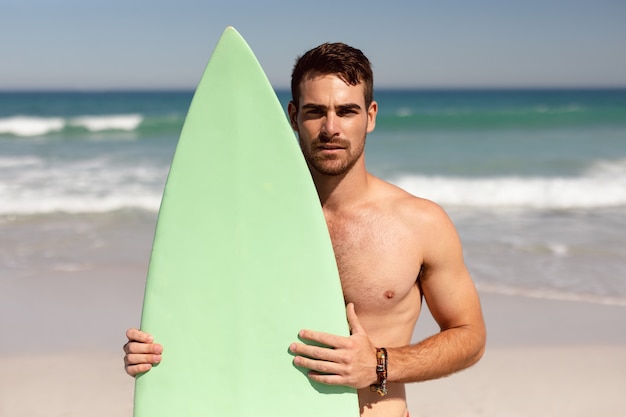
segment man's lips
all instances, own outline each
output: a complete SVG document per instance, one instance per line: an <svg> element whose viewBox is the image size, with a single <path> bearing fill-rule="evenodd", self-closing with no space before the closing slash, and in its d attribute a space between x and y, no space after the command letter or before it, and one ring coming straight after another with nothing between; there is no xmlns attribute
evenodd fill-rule
<svg viewBox="0 0 626 417"><path fill-rule="evenodd" d="M333 151L346 149L347 147L341 144L337 143L318 143L315 148L324 151Z"/></svg>
<svg viewBox="0 0 626 417"><path fill-rule="evenodd" d="M345 148L338 146L321 146L317 148L317 153L321 156L334 157L345 151Z"/></svg>

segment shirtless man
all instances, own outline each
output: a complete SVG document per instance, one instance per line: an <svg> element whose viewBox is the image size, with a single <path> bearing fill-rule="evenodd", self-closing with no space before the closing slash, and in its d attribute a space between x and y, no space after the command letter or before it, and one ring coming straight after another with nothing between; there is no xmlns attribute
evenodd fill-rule
<svg viewBox="0 0 626 417"><path fill-rule="evenodd" d="M448 375L472 365L482 357L485 344L485 329L478 295L463 260L461 244L453 224L443 210L433 202L416 197L372 175L366 169L364 155L366 135L374 129L378 107L373 98L373 78L370 63L360 51L344 44L323 44L299 58L292 75L292 100L288 107L290 122L297 135L316 187L332 239L345 299L351 335L346 337L304 329L299 334L301 339L318 342L331 348L324 348L300 342L293 342L288 348L295 354L294 364L309 369L309 378L322 383L350 386L357 389L362 417L404 417L408 414L404 383L425 381ZM124 347L126 372L133 376L146 371L161 360L162 347L154 342L153 336L131 328L127 333L129 341ZM440 328L440 332L412 346L411 339L422 305L423 298ZM387 380L376 367L386 355Z"/></svg>

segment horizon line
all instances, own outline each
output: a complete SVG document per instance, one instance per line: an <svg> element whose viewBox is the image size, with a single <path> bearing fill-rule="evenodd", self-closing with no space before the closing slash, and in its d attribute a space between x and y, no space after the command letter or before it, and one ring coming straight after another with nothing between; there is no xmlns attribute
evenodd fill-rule
<svg viewBox="0 0 626 417"><path fill-rule="evenodd" d="M557 86L539 85L537 86L387 86L375 87L374 91L489 91L563 91L567 90L571 91L580 90L626 90L626 85L604 86L583 85L573 86ZM60 87L22 88L4 88L0 87L0 94L7 93L17 94L18 93L122 93L161 92L165 93L186 92L194 92L197 87L97 87L90 88ZM290 92L290 87L273 87L275 92Z"/></svg>

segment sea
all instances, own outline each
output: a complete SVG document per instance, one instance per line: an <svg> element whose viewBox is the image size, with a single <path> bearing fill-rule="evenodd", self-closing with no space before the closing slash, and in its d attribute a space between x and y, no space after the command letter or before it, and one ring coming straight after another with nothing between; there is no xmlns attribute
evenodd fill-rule
<svg viewBox="0 0 626 417"><path fill-rule="evenodd" d="M410 192L441 204L455 223L463 244L466 263L480 291L626 306L626 89L420 90L376 90L379 112L375 131L368 136L366 150L368 171ZM84 271L108 265L148 265L149 248L166 177L193 91L117 91L111 92L0 92L0 281L32 279L35 271ZM285 107L289 99L288 92L278 90L277 95Z"/></svg>

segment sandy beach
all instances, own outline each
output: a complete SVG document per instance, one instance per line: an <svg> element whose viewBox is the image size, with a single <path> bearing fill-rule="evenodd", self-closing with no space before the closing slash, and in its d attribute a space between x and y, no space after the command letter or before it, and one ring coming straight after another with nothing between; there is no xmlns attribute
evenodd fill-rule
<svg viewBox="0 0 626 417"><path fill-rule="evenodd" d="M608 306L586 303L537 299L481 293L481 297L488 328L488 341L486 353L482 360L472 368L447 378L407 386L410 414L424 417L481 416L487 417L546 416L558 417L587 416L617 417L626 415L626 334L623 330L626 308L619 306Z"/></svg>
<svg viewBox="0 0 626 417"><path fill-rule="evenodd" d="M470 416L498 417L507 416L588 416L621 417L626 415L626 335L623 329L626 307L491 294L482 292L481 296L489 333L488 348L483 360L473 368L441 380L409 385L407 389L411 416ZM0 364L0 417L80 417L84 416L127 417L132 416L133 380L123 373L121 347L124 341L124 329L138 324L145 269L140 263L130 262L116 268L102 267L85 271L31 271L30 278L22 276L20 280L6 280L0 296L2 300ZM426 311L419 322L414 339L418 340L437 329ZM55 285L31 285L40 274L54 274ZM148 248L139 248L137 254Z"/></svg>
<svg viewBox="0 0 626 417"><path fill-rule="evenodd" d="M491 348L481 362L473 368L446 379L411 385L407 388L411 416L477 416L494 417L513 416L581 416L623 417L626 412L625 392L626 384L626 348L622 346L505 347ZM132 417L133 380L122 372L121 354L105 353L67 353L47 355L11 355L0 357L0 391L0 415L4 417L55 417L59 416Z"/></svg>

